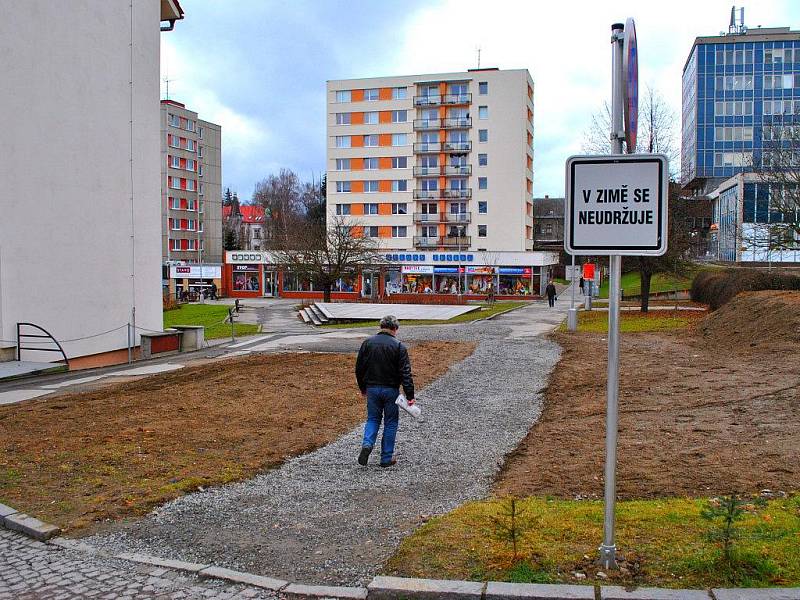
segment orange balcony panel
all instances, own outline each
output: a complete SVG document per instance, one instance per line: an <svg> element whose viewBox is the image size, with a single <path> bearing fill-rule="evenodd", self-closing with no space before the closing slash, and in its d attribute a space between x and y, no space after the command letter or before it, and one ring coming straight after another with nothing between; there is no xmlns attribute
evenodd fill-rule
<svg viewBox="0 0 800 600"><path fill-rule="evenodd" d="M442 96L446 95L447 91L447 83L445 82L440 82L439 85L439 91L441 96Z"/></svg>
<svg viewBox="0 0 800 600"><path fill-rule="evenodd" d="M391 111L380 111L379 114L379 123L384 124L392 123L391 122Z"/></svg>
<svg viewBox="0 0 800 600"><path fill-rule="evenodd" d="M392 237L392 227L390 226L379 226L378 229L378 237L383 238L388 238Z"/></svg>
<svg viewBox="0 0 800 600"><path fill-rule="evenodd" d="M363 204L361 203L353 203L349 206L351 206L351 215L362 216L363 216L364 213L363 208Z"/></svg>
<svg viewBox="0 0 800 600"><path fill-rule="evenodd" d="M391 192L391 181L387 180L380 180L378 184L378 192ZM390 209L389 213L385 213L379 212L379 214L392 214ZM382 203L380 206L384 206Z"/></svg>
<svg viewBox="0 0 800 600"><path fill-rule="evenodd" d="M354 112L352 113L351 114L351 125L359 125L364 123L364 113L362 112Z"/></svg>
<svg viewBox="0 0 800 600"><path fill-rule="evenodd" d="M351 233L352 237L356 238L360 238L363 237L363 227L361 226L354 226L352 227L351 228Z"/></svg>
<svg viewBox="0 0 800 600"><path fill-rule="evenodd" d="M363 161L364 163L364 158L352 158L351 161L351 170L363 170L364 166Z"/></svg>
<svg viewBox="0 0 800 600"><path fill-rule="evenodd" d="M364 185L363 181L352 181L351 184L351 191L354 193L363 193L364 191Z"/></svg>
<svg viewBox="0 0 800 600"><path fill-rule="evenodd" d="M380 157L379 160L379 169L391 169L392 167L392 158L390 157Z"/></svg>
<svg viewBox="0 0 800 600"><path fill-rule="evenodd" d="M392 134L379 134L379 146L391 146L392 144Z"/></svg>
<svg viewBox="0 0 800 600"><path fill-rule="evenodd" d="M380 88L379 91L379 100L391 100L392 98L392 88Z"/></svg>
<svg viewBox="0 0 800 600"><path fill-rule="evenodd" d="M445 106L440 106L439 109L439 118L444 120L447 116L447 111Z"/></svg>
<svg viewBox="0 0 800 600"><path fill-rule="evenodd" d="M359 89L357 90L352 90L351 93L351 101L355 102L359 102L364 100L364 91L363 89Z"/></svg>
<svg viewBox="0 0 800 600"><path fill-rule="evenodd" d="M351 136L351 147L363 147L363 136L358 135L355 135Z"/></svg>

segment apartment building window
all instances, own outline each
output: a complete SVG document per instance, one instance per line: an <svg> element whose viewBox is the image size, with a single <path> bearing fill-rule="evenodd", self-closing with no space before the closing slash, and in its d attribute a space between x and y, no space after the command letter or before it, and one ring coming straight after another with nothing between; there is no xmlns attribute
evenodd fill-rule
<svg viewBox="0 0 800 600"><path fill-rule="evenodd" d="M180 161L179 157L175 156L169 156L169 166L172 168L180 168Z"/></svg>
<svg viewBox="0 0 800 600"><path fill-rule="evenodd" d="M261 239L261 229L259 228L254 228L254 236L253 234L254 239Z"/></svg>
<svg viewBox="0 0 800 600"><path fill-rule="evenodd" d="M407 87L396 87L392 89L392 98L396 100L399 99L407 99Z"/></svg>
<svg viewBox="0 0 800 600"><path fill-rule="evenodd" d="M180 208L180 199L175 197L169 197L169 201L170 207L173 210L179 210Z"/></svg>
<svg viewBox="0 0 800 600"><path fill-rule="evenodd" d="M170 188L177 189L181 189L180 180L180 178L171 176L169 176L168 179L168 184Z"/></svg>
<svg viewBox="0 0 800 600"><path fill-rule="evenodd" d="M204 193L204 185L201 181L198 185L198 193L201 195L205 194Z"/></svg>
<svg viewBox="0 0 800 600"><path fill-rule="evenodd" d="M184 181L186 181L186 185L185 189L189 191L195 191L196 189L196 181L192 179L188 179Z"/></svg>
<svg viewBox="0 0 800 600"><path fill-rule="evenodd" d="M168 221L170 230L179 230L179 219L177 219L169 218Z"/></svg>
<svg viewBox="0 0 800 600"><path fill-rule="evenodd" d="M770 75L764 75L764 89L790 89L795 86L794 76L791 74L782 74ZM733 89L743 89L740 87L736 87ZM744 89L752 89L751 87ZM800 81L796 82L800 84Z"/></svg>
<svg viewBox="0 0 800 600"><path fill-rule="evenodd" d="M421 237L430 238L438 238L438 228L435 226L421 226Z"/></svg>
<svg viewBox="0 0 800 600"><path fill-rule="evenodd" d="M467 83L454 83L449 85L449 93L453 95L465 95L467 92Z"/></svg>
<svg viewBox="0 0 800 600"><path fill-rule="evenodd" d="M479 106L479 119L488 119L488 106Z"/></svg>
<svg viewBox="0 0 800 600"><path fill-rule="evenodd" d="M544 233L547 235L552 235L553 233L553 224L549 223L545 225L544 229Z"/></svg>
<svg viewBox="0 0 800 600"><path fill-rule="evenodd" d="M204 128L198 126L197 129L198 137L201 139L203 139Z"/></svg>
<svg viewBox="0 0 800 600"><path fill-rule="evenodd" d="M479 95L487 95L488 93L488 82L479 82Z"/></svg>
<svg viewBox="0 0 800 600"><path fill-rule="evenodd" d="M753 126L747 126L745 127L715 127L715 141L753 141ZM769 134L768 132L769 128L765 127L764 130L764 139L768 139Z"/></svg>
<svg viewBox="0 0 800 600"><path fill-rule="evenodd" d="M196 240L194 239L189 239L188 242L188 250L192 251L196 251L197 249Z"/></svg>
<svg viewBox="0 0 800 600"><path fill-rule="evenodd" d="M176 127L180 128L180 118L178 115L170 114L168 115L169 119L169 122L170 126Z"/></svg>
<svg viewBox="0 0 800 600"><path fill-rule="evenodd" d="M379 98L379 90L375 88L376 89L364 89L364 100L369 101L377 101Z"/></svg>
<svg viewBox="0 0 800 600"><path fill-rule="evenodd" d="M196 143L194 140L188 139L186 145L186 149L190 151L195 151L196 149Z"/></svg>
<svg viewBox="0 0 800 600"><path fill-rule="evenodd" d="M453 178L450 182L450 190L467 190L467 179L463 178Z"/></svg>
<svg viewBox="0 0 800 600"><path fill-rule="evenodd" d="M363 226L363 233L364 237L369 238L378 238L378 226Z"/></svg>
<svg viewBox="0 0 800 600"><path fill-rule="evenodd" d="M408 190L408 180L392 180L392 192L404 192Z"/></svg>
<svg viewBox="0 0 800 600"><path fill-rule="evenodd" d="M379 167L379 163L378 158L364 158L363 161L363 168L366 170L377 170Z"/></svg>
<svg viewBox="0 0 800 600"><path fill-rule="evenodd" d="M204 173L203 166L202 164L198 164L197 173L198 171L199 176L203 176Z"/></svg>
<svg viewBox="0 0 800 600"><path fill-rule="evenodd" d="M403 238L407 237L407 226L392 226L392 238Z"/></svg>
<svg viewBox="0 0 800 600"><path fill-rule="evenodd" d="M715 116L738 116L753 115L753 101L727 101L723 102L715 102Z"/></svg>
<svg viewBox="0 0 800 600"><path fill-rule="evenodd" d="M379 143L379 136L376 134L372 134L368 135L363 135L363 147L377 147Z"/></svg>
<svg viewBox="0 0 800 600"><path fill-rule="evenodd" d="M335 136L335 144L337 148L351 148L351 136Z"/></svg>
<svg viewBox="0 0 800 600"><path fill-rule="evenodd" d="M435 168L439 166L438 159L438 155L425 155L420 158L420 166L430 169L431 168Z"/></svg>
<svg viewBox="0 0 800 600"><path fill-rule="evenodd" d="M403 133L392 134L392 146L403 146L407 145L407 134Z"/></svg>
<svg viewBox="0 0 800 600"><path fill-rule="evenodd" d="M377 180L368 180L363 182L364 184L364 193L374 193L378 192L379 185Z"/></svg>
<svg viewBox="0 0 800 600"><path fill-rule="evenodd" d="M202 146L198 146L197 153L198 153L198 157L202 158L203 156L203 148Z"/></svg>
<svg viewBox="0 0 800 600"><path fill-rule="evenodd" d="M392 203L392 214L397 215L403 215L407 214L407 203Z"/></svg>
<svg viewBox="0 0 800 600"><path fill-rule="evenodd" d="M478 189L483 190L489 189L488 188L488 178L486 177L479 177L478 180Z"/></svg>
<svg viewBox="0 0 800 600"><path fill-rule="evenodd" d="M424 191L434 191L438 190L438 179L420 179L420 189Z"/></svg>
<svg viewBox="0 0 800 600"><path fill-rule="evenodd" d="M192 120L187 120L186 129L188 131L193 132L195 129L195 122Z"/></svg>
<svg viewBox="0 0 800 600"><path fill-rule="evenodd" d="M369 125L374 124L378 124L378 111L371 111L369 112L363 112L363 119L364 123Z"/></svg>
<svg viewBox="0 0 800 600"><path fill-rule="evenodd" d="M347 112L348 113L336 113L336 125L351 125L351 113Z"/></svg>
<svg viewBox="0 0 800 600"><path fill-rule="evenodd" d="M394 110L391 114L391 119L393 123L402 123L407 122L407 110Z"/></svg>
<svg viewBox="0 0 800 600"><path fill-rule="evenodd" d="M187 202L187 210L191 211L195 211L196 207L196 203L194 199L189 199Z"/></svg>
<svg viewBox="0 0 800 600"><path fill-rule="evenodd" d="M487 237L487 226L485 225L480 225L479 223L478 228L478 237Z"/></svg>
<svg viewBox="0 0 800 600"><path fill-rule="evenodd" d="M195 231L196 229L196 225L197 221L190 218L187 222L187 229L190 231Z"/></svg>
<svg viewBox="0 0 800 600"><path fill-rule="evenodd" d="M438 205L435 203L423 203L421 206L422 214L428 214L433 215L438 214Z"/></svg>
<svg viewBox="0 0 800 600"><path fill-rule="evenodd" d="M336 92L336 103L347 103L351 102L351 90L340 90Z"/></svg>
<svg viewBox="0 0 800 600"><path fill-rule="evenodd" d="M479 142L488 142L488 130L486 129L479 129L478 134L479 132Z"/></svg>
<svg viewBox="0 0 800 600"><path fill-rule="evenodd" d="M172 147L176 148L180 148L180 138L177 136L170 134L168 134L168 144Z"/></svg>
<svg viewBox="0 0 800 600"><path fill-rule="evenodd" d="M478 162L479 166L487 166L488 162L488 155L485 153L481 153L483 154L478 154Z"/></svg>
<svg viewBox="0 0 800 600"><path fill-rule="evenodd" d="M450 202L450 214L456 214L454 215L462 214L466 213L466 202Z"/></svg>
<svg viewBox="0 0 800 600"><path fill-rule="evenodd" d="M394 169L407 168L407 157L403 156L404 157L392 157L392 168Z"/></svg>
<svg viewBox="0 0 800 600"><path fill-rule="evenodd" d="M337 193L347 193L351 192L351 181L336 181L336 189Z"/></svg>
<svg viewBox="0 0 800 600"><path fill-rule="evenodd" d="M193 172L196 171L196 161L193 159L188 159L186 162L186 169Z"/></svg>
<svg viewBox="0 0 800 600"><path fill-rule="evenodd" d="M336 204L336 215L350 215L351 213L351 205L349 204Z"/></svg>
<svg viewBox="0 0 800 600"><path fill-rule="evenodd" d="M351 168L351 159L336 159L335 163L337 171L349 171Z"/></svg>
<svg viewBox="0 0 800 600"><path fill-rule="evenodd" d="M486 201L478 201L478 213L481 214L487 214L488 212L488 205Z"/></svg>

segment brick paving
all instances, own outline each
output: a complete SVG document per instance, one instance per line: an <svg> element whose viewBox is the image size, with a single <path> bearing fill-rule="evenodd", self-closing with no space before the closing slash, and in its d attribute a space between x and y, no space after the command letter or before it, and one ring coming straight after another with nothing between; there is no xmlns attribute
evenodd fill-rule
<svg viewBox="0 0 800 600"><path fill-rule="evenodd" d="M0 528L0 599L28 600L39 599L65 600L75 598L115 599L119 598L172 599L211 598L225 600L275 598L275 594L264 589L207 579L201 580L196 575L114 559L109 557L60 547L36 541L18 533Z"/></svg>

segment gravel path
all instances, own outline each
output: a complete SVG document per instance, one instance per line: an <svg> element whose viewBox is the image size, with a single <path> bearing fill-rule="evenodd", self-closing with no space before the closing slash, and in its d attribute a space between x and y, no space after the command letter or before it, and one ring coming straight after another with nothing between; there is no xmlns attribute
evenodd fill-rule
<svg viewBox="0 0 800 600"><path fill-rule="evenodd" d="M559 346L535 335L563 318L563 309L546 310L540 303L492 320L459 327L406 328L400 332L403 339L477 340L479 344L473 355L450 369L444 376L417 393L425 421L420 423L402 414L397 446L398 465L391 469L379 469L375 452L367 469L358 466L355 461L360 444L361 427L318 451L286 461L282 467L244 482L185 496L160 508L137 522L121 526L114 532L94 536L86 541L112 552L140 551L163 557L203 562L305 583L365 584L371 575L376 575L399 542L430 515L447 512L465 501L485 497L504 456L516 447L541 413L541 390L560 354Z"/></svg>

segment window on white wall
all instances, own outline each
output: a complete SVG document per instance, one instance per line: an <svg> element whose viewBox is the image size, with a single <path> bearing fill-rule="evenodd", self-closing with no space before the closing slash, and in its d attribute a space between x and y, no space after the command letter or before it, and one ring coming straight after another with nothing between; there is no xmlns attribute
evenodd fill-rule
<svg viewBox="0 0 800 600"><path fill-rule="evenodd" d="M336 170L341 171L349 171L351 168L351 159L336 159Z"/></svg>
<svg viewBox="0 0 800 600"><path fill-rule="evenodd" d="M403 156L404 157L392 157L392 168L395 169L403 168L407 168L407 157Z"/></svg>
<svg viewBox="0 0 800 600"><path fill-rule="evenodd" d="M488 106L479 106L479 119L488 119Z"/></svg>
<svg viewBox="0 0 800 600"><path fill-rule="evenodd" d="M407 122L407 110L397 110L393 111L391 115L393 123L398 123Z"/></svg>
<svg viewBox="0 0 800 600"><path fill-rule="evenodd" d="M379 89L364 89L364 100L369 101L377 101L379 98Z"/></svg>
<svg viewBox="0 0 800 600"><path fill-rule="evenodd" d="M364 158L363 161L363 168L366 170L377 170L379 167L379 162L378 158Z"/></svg>
<svg viewBox="0 0 800 600"><path fill-rule="evenodd" d="M351 192L351 181L336 181L336 191L339 193L347 193Z"/></svg>
<svg viewBox="0 0 800 600"><path fill-rule="evenodd" d="M351 148L351 136L335 136L335 143L337 148Z"/></svg>
<svg viewBox="0 0 800 600"><path fill-rule="evenodd" d="M403 133L396 134L392 134L392 146L404 146L408 144L407 138L407 134Z"/></svg>
<svg viewBox="0 0 800 600"><path fill-rule="evenodd" d="M369 135L363 135L363 147L377 147L379 144L379 136L376 134Z"/></svg>
<svg viewBox="0 0 800 600"><path fill-rule="evenodd" d="M364 182L364 193L374 193L378 192L378 180L369 180Z"/></svg>
<svg viewBox="0 0 800 600"><path fill-rule="evenodd" d="M347 113L336 113L336 125L351 125L351 113Z"/></svg>
<svg viewBox="0 0 800 600"><path fill-rule="evenodd" d="M336 92L336 102L338 103L351 102L351 90L340 90Z"/></svg>
<svg viewBox="0 0 800 600"><path fill-rule="evenodd" d="M378 124L378 112L376 111L363 112L364 118L364 124Z"/></svg>
<svg viewBox="0 0 800 600"><path fill-rule="evenodd" d="M392 89L392 99L407 99L407 87L397 87Z"/></svg>
<svg viewBox="0 0 800 600"><path fill-rule="evenodd" d="M392 180L392 191L395 192L403 191L407 191L407 187L408 181L406 180Z"/></svg>

